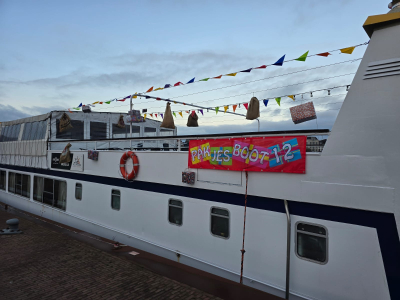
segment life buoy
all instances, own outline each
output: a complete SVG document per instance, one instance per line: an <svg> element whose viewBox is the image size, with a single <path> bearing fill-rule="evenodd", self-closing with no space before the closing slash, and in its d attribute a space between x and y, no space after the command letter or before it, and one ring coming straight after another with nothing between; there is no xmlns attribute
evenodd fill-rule
<svg viewBox="0 0 400 300"><path fill-rule="evenodd" d="M137 176L139 168L139 164L137 156L131 151L126 151L122 156L120 160L120 171L124 179L125 178L127 180L132 180ZM132 171L128 174L125 167L126 165L126 161L130 158L131 158L133 162L133 167Z"/></svg>

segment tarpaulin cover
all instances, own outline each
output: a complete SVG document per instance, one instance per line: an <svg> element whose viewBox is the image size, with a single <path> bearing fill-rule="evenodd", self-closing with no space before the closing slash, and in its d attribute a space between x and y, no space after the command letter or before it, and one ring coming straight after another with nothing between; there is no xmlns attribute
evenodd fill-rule
<svg viewBox="0 0 400 300"><path fill-rule="evenodd" d="M189 144L188 167L202 169L213 169L235 171L276 172L305 174L306 161L306 136L299 136L279 137L270 137L238 138L223 139L191 140Z"/></svg>

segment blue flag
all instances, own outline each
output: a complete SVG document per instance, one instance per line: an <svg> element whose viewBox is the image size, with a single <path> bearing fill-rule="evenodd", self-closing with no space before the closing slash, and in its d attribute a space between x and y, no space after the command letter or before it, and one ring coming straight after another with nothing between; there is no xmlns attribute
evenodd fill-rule
<svg viewBox="0 0 400 300"><path fill-rule="evenodd" d="M263 102L266 108L267 106L269 101L270 100L267 99L263 100Z"/></svg>
<svg viewBox="0 0 400 300"><path fill-rule="evenodd" d="M278 61L273 64L274 65L278 66L282 66L284 62L285 56L285 55L281 57Z"/></svg>
<svg viewBox="0 0 400 300"><path fill-rule="evenodd" d="M77 107L82 107L82 103L79 103L81 104Z"/></svg>
<svg viewBox="0 0 400 300"><path fill-rule="evenodd" d="M164 87L164 89L172 87L171 86L171 84L166 84Z"/></svg>
<svg viewBox="0 0 400 300"><path fill-rule="evenodd" d="M192 78L191 80L187 82L187 84L192 83L194 82L195 78Z"/></svg>

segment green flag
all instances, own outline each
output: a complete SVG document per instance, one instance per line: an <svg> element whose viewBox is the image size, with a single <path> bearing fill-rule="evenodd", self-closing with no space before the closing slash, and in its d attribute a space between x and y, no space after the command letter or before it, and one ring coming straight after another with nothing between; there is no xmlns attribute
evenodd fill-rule
<svg viewBox="0 0 400 300"><path fill-rule="evenodd" d="M107 101L103 103L110 104L111 102L111 101Z"/></svg>
<svg viewBox="0 0 400 300"><path fill-rule="evenodd" d="M176 117L175 111L174 113L173 111L173 115Z"/></svg>
<svg viewBox="0 0 400 300"><path fill-rule="evenodd" d="M279 98L275 98L276 101L279 106L280 106L281 97L277 97Z"/></svg>
<svg viewBox="0 0 400 300"><path fill-rule="evenodd" d="M208 81L209 79L210 78L207 78L203 79L198 81Z"/></svg>
<svg viewBox="0 0 400 300"><path fill-rule="evenodd" d="M307 51L307 52L300 56L300 57L296 59L294 60L301 61L306 61L307 56L308 56L309 51Z"/></svg>
<svg viewBox="0 0 400 300"><path fill-rule="evenodd" d="M76 108L72 108L76 110L80 110L80 108L78 107Z"/></svg>
<svg viewBox="0 0 400 300"><path fill-rule="evenodd" d="M215 108L216 114L217 114L219 110L219 107L217 107Z"/></svg>

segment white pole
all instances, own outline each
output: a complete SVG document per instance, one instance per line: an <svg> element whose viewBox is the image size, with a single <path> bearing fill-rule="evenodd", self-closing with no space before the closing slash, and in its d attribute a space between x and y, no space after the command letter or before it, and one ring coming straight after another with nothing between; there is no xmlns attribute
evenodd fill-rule
<svg viewBox="0 0 400 300"><path fill-rule="evenodd" d="M132 115L130 118L130 136L132 139ZM133 93L130 98L130 112L132 112L133 105L132 103Z"/></svg>

